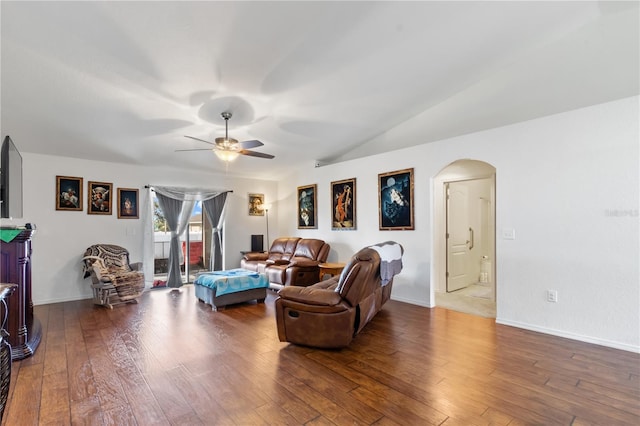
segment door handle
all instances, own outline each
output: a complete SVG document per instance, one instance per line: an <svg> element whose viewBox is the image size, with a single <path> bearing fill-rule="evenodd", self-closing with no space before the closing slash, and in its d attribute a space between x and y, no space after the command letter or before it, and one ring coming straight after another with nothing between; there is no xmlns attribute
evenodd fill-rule
<svg viewBox="0 0 640 426"><path fill-rule="evenodd" d="M470 241L467 242L470 242L469 250L473 249L474 245L474 232L472 228L470 226L469 229L469 235Z"/></svg>

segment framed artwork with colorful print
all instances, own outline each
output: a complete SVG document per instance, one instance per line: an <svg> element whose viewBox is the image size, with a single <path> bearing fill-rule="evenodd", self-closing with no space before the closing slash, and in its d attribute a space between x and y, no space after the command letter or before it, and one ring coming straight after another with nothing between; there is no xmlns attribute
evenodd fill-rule
<svg viewBox="0 0 640 426"><path fill-rule="evenodd" d="M298 229L317 229L317 184L297 187L297 204L298 208L297 215Z"/></svg>
<svg viewBox="0 0 640 426"><path fill-rule="evenodd" d="M248 195L249 199L248 208L248 212L250 216L265 216L264 207L264 202L265 198L264 194L250 193Z"/></svg>
<svg viewBox="0 0 640 426"><path fill-rule="evenodd" d="M88 214L103 215L112 215L112 190L113 184L111 183L88 181Z"/></svg>
<svg viewBox="0 0 640 426"><path fill-rule="evenodd" d="M56 210L71 211L83 211L82 201L83 179L82 177L56 176Z"/></svg>
<svg viewBox="0 0 640 426"><path fill-rule="evenodd" d="M331 203L332 209L331 211L332 217L331 221L332 225L332 230L356 230L356 178L342 180L331 182Z"/></svg>
<svg viewBox="0 0 640 426"><path fill-rule="evenodd" d="M118 218L123 219L139 219L139 212L138 189L130 188L118 188L118 211L117 209Z"/></svg>
<svg viewBox="0 0 640 426"><path fill-rule="evenodd" d="M414 220L413 197L414 180L413 175L414 169L411 168L392 172L379 174L379 180L378 184L379 192L379 230L414 230Z"/></svg>

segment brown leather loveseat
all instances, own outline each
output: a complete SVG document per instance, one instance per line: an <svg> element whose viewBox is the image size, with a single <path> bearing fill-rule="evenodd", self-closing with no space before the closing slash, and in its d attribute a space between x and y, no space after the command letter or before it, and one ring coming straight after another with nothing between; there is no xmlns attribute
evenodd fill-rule
<svg viewBox="0 0 640 426"><path fill-rule="evenodd" d="M267 253L246 253L241 261L241 268L266 274L272 289L280 289L286 286L307 286L317 282L319 274L319 264L325 262L330 250L330 245L319 239L305 239L297 237L276 238Z"/></svg>
<svg viewBox="0 0 640 426"><path fill-rule="evenodd" d="M284 287L275 302L278 335L280 341L321 348L338 348L347 346L352 340L375 315L390 298L394 275L401 271L403 247L391 241L379 245L363 248L350 259L339 277L335 277L308 287ZM379 247L385 248L378 252Z"/></svg>

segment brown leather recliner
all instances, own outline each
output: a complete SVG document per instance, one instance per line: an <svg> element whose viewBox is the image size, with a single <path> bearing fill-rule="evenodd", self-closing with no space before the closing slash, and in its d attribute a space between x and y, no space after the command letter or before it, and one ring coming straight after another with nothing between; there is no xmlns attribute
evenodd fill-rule
<svg viewBox="0 0 640 426"><path fill-rule="evenodd" d="M295 237L286 237L275 239L268 253L246 253L241 261L241 268L267 274L271 288L280 289L286 286L307 286L317 282L319 274L319 264L325 262L330 250L330 245L319 239L306 239Z"/></svg>
<svg viewBox="0 0 640 426"><path fill-rule="evenodd" d="M368 247L362 249L353 256L343 270L341 275L308 287L284 287L275 302L278 334L280 341L321 348L338 348L347 346L352 340L375 315L389 299L391 294L393 279L382 285L380 270L381 258L376 250ZM401 251L401 246L397 245Z"/></svg>

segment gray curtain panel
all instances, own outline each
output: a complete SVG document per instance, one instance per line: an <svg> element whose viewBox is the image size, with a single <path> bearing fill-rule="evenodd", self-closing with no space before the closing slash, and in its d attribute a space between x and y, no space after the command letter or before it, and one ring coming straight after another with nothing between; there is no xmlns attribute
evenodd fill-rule
<svg viewBox="0 0 640 426"><path fill-rule="evenodd" d="M181 250L179 239L186 229L195 201L191 200L184 201L167 196L156 190L156 194L160 207L164 214L171 232L170 248L169 253L167 286L173 288L178 288L183 285L180 267Z"/></svg>
<svg viewBox="0 0 640 426"><path fill-rule="evenodd" d="M222 235L221 230L222 220L222 216L228 192L224 192L210 199L202 201L202 204L209 220L212 224L211 253L209 269L214 271L223 269L222 262Z"/></svg>

